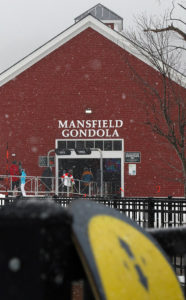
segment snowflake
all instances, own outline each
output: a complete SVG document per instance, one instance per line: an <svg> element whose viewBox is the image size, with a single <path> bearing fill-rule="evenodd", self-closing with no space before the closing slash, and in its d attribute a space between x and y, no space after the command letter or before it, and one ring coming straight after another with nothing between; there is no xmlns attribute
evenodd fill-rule
<svg viewBox="0 0 186 300"><path fill-rule="evenodd" d="M122 93L122 98L123 100L126 99L126 94L124 93Z"/></svg>
<svg viewBox="0 0 186 300"><path fill-rule="evenodd" d="M13 257L15 258L10 259L9 263L8 264L9 269L14 272L20 271L19 270L21 266L21 262L19 258Z"/></svg>
<svg viewBox="0 0 186 300"><path fill-rule="evenodd" d="M38 148L35 146L34 145L31 149L33 153L34 151L34 153L38 152Z"/></svg>

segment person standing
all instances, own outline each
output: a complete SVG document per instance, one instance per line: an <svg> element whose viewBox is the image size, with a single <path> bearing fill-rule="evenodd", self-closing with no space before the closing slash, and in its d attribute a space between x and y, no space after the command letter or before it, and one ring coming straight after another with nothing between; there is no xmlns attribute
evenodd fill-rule
<svg viewBox="0 0 186 300"><path fill-rule="evenodd" d="M13 161L11 167L10 166L11 183L11 187L13 191L13 196L16 196L17 194L18 189L19 187L20 177L19 179L20 174L19 172L19 168L16 161Z"/></svg>
<svg viewBox="0 0 186 300"><path fill-rule="evenodd" d="M65 173L61 176L61 180L64 188L64 192L68 193L67 194L68 196L70 191L71 193L75 184L75 182L72 174L72 170L70 169L69 171Z"/></svg>
<svg viewBox="0 0 186 300"><path fill-rule="evenodd" d="M25 198L26 194L25 189L26 177L26 173L24 169L22 169L21 176L21 188L22 196L24 196Z"/></svg>
<svg viewBox="0 0 186 300"><path fill-rule="evenodd" d="M92 191L88 190L90 189L88 188L92 186L90 186L92 181L93 181L93 175L91 171L91 170L88 169L88 167L84 167L84 169L81 179L83 182L83 192L88 194L88 193Z"/></svg>
<svg viewBox="0 0 186 300"><path fill-rule="evenodd" d="M59 177L58 185L58 189L59 193L61 193L62 195L63 191L63 184L62 177L64 173L65 175L66 171L66 169L65 171L61 165L59 169L59 174L58 179Z"/></svg>

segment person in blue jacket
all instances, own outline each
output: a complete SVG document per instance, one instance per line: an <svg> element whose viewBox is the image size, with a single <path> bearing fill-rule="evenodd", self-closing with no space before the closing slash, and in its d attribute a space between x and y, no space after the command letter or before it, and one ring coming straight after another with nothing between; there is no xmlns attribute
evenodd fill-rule
<svg viewBox="0 0 186 300"><path fill-rule="evenodd" d="M84 193L88 193L92 191L90 191L91 185L92 180L93 182L93 175L90 169L87 168L89 167L84 167L84 169L81 179L83 182L83 188L84 186L83 191Z"/></svg>
<svg viewBox="0 0 186 300"><path fill-rule="evenodd" d="M22 169L21 174L21 191L23 196L25 197L26 195L25 189L26 177L26 173L24 169Z"/></svg>

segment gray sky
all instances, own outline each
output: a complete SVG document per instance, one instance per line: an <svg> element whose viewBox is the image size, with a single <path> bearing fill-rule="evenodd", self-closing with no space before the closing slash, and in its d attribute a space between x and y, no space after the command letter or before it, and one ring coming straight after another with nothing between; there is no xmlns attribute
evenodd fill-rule
<svg viewBox="0 0 186 300"><path fill-rule="evenodd" d="M134 27L134 16L144 12L148 15L159 15L168 8L170 8L171 0L103 0L99 2L99 0L70 0L66 1L62 0L0 0L0 64L0 72L6 69L40 46L59 33L63 31L74 23L74 18L99 3L104 5L119 15L124 18L124 27Z"/></svg>

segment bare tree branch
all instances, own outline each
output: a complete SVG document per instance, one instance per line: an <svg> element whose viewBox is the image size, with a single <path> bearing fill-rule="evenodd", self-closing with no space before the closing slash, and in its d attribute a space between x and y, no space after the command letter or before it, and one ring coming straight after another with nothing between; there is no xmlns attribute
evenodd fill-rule
<svg viewBox="0 0 186 300"><path fill-rule="evenodd" d="M177 27L176 27L172 24L168 26L167 27L158 29L159 28L151 29L153 28L148 28L144 30L145 32L150 31L157 33L165 31L174 31L180 35L180 37L181 35L186 42L186 33L185 33L180 29Z"/></svg>
<svg viewBox="0 0 186 300"><path fill-rule="evenodd" d="M185 25L186 25L186 24L183 20L179 18L175 18L173 17L173 13L175 9L175 7L174 0L172 2L172 8L170 12L170 20L172 21L176 21L180 22ZM181 4L177 4L182 8L185 9Z"/></svg>
<svg viewBox="0 0 186 300"><path fill-rule="evenodd" d="M179 6L185 10L186 10L186 6L185 8L182 4L178 3Z"/></svg>
<svg viewBox="0 0 186 300"><path fill-rule="evenodd" d="M184 40L182 41L186 41L186 33L184 29L179 27L175 25L175 22L179 23L185 26L186 24L186 22L181 18L180 18L173 16L173 15L175 11L175 1L173 0L172 3L172 7L169 13L166 14L169 15L169 19L168 17L166 18L167 26L163 26L163 21L160 28L159 26L156 27L151 27L143 29L146 31L151 31L158 34L158 33L166 31L175 32ZM177 3L177 4L181 9L186 10L186 7L180 3ZM169 24L169 21L171 21L171 24Z"/></svg>

